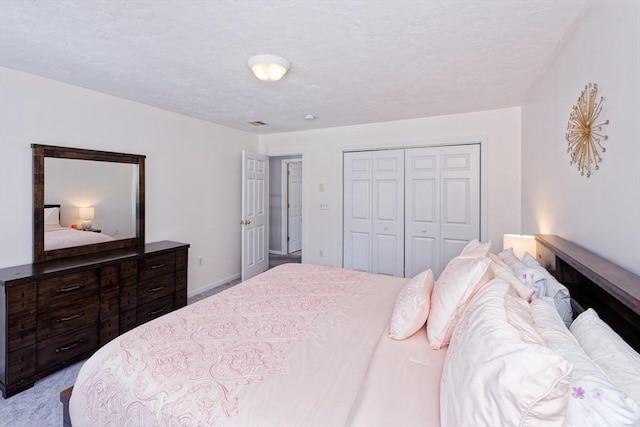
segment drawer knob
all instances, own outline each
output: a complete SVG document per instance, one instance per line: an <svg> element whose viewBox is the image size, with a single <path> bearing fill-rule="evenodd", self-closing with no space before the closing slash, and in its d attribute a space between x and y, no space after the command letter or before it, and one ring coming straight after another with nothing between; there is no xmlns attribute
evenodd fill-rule
<svg viewBox="0 0 640 427"><path fill-rule="evenodd" d="M85 339L81 339L71 344L66 346L60 347L55 350L56 352L57 353L69 350L74 348L78 346L83 343L84 343Z"/></svg>
<svg viewBox="0 0 640 427"><path fill-rule="evenodd" d="M165 288L164 284L163 286L161 286L149 289L148 292L149 293L151 293L159 291Z"/></svg>
<svg viewBox="0 0 640 427"><path fill-rule="evenodd" d="M162 268L166 266L166 263L164 263L162 264L154 265L149 268L153 270L157 269Z"/></svg>
<svg viewBox="0 0 640 427"><path fill-rule="evenodd" d="M65 288L60 288L56 290L56 293L62 293L74 291L80 289L86 285L82 284L80 285L78 285Z"/></svg>
<svg viewBox="0 0 640 427"><path fill-rule="evenodd" d="M166 310L166 306L163 306L162 308L152 311L148 312L147 315L150 316L152 316L161 313Z"/></svg>
<svg viewBox="0 0 640 427"><path fill-rule="evenodd" d="M59 318L61 319L56 319L56 323L60 323L72 320L80 317L84 315L85 313L86 312L82 311L80 313L67 317Z"/></svg>

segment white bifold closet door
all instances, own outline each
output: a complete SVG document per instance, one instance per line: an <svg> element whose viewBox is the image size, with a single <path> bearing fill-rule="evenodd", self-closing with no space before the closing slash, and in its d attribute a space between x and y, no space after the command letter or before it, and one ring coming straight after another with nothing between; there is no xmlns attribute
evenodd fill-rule
<svg viewBox="0 0 640 427"><path fill-rule="evenodd" d="M405 210L405 277L412 277L428 268L432 268L435 278L439 275L446 264L459 253L470 240L480 237L480 150L478 144L468 145L407 149L405 175L406 187Z"/></svg>
<svg viewBox="0 0 640 427"><path fill-rule="evenodd" d="M449 260L458 254L468 241L480 237L480 154L479 145L468 145L344 153L344 267L361 271L398 276L412 277L428 268L432 269L436 278Z"/></svg>
<svg viewBox="0 0 640 427"><path fill-rule="evenodd" d="M380 151L345 153L344 162L344 267L356 270L403 277L404 267L404 150Z"/></svg>

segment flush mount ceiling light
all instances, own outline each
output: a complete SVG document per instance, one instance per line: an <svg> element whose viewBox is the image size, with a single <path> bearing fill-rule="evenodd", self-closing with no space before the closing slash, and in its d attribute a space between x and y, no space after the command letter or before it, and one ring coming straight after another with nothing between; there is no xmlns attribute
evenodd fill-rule
<svg viewBox="0 0 640 427"><path fill-rule="evenodd" d="M248 59L248 65L257 78L264 81L278 81L286 74L290 67L290 62L281 57L273 55L256 55Z"/></svg>

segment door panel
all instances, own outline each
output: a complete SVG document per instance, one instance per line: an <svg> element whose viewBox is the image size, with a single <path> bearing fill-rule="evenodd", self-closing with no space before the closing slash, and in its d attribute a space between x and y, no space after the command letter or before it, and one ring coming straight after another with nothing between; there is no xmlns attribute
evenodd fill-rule
<svg viewBox="0 0 640 427"><path fill-rule="evenodd" d="M241 276L244 281L268 269L268 243L267 239L268 231L268 216L266 204L266 192L268 188L268 167L267 156L249 152L243 150L242 189L242 217L241 221L242 233L242 255Z"/></svg>
<svg viewBox="0 0 640 427"><path fill-rule="evenodd" d="M404 271L404 150L377 151L372 153L373 172L372 176L373 182L373 214L372 229L374 237L373 246L372 272L376 273L404 277Z"/></svg>
<svg viewBox="0 0 640 427"><path fill-rule="evenodd" d="M443 241L451 242L456 241L467 242L475 238L480 239L480 151L478 143L473 145L442 147L442 192L443 208L442 237ZM443 261L450 259L447 255ZM448 252L454 249L447 249ZM443 249L448 245L443 245Z"/></svg>
<svg viewBox="0 0 640 427"><path fill-rule="evenodd" d="M287 186L288 208L288 247L287 252L290 253L298 251L302 249L302 162L292 162L288 164Z"/></svg>
<svg viewBox="0 0 640 427"><path fill-rule="evenodd" d="M371 273L372 229L372 221L371 217L372 209L371 199L372 193L372 152L367 152L344 153L344 182L343 221L344 231L343 254L343 266L347 268Z"/></svg>
<svg viewBox="0 0 640 427"><path fill-rule="evenodd" d="M439 167L440 163L439 148L418 148L414 149L407 149L405 153L406 160L405 183L407 189L405 201L405 277L413 277L426 269L431 268L436 278L440 274L441 255L439 242L440 238L440 188Z"/></svg>

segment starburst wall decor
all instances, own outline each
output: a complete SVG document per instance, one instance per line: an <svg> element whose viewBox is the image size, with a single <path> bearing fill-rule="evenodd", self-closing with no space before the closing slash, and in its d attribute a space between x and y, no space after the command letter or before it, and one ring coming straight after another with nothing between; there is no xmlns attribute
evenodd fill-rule
<svg viewBox="0 0 640 427"><path fill-rule="evenodd" d="M570 164L576 164L581 174L590 177L593 171L599 169L599 164L602 160L601 153L605 152L607 148L602 145L609 137L602 134L603 126L608 125L609 120L596 123L602 110L603 97L597 100L598 85L590 82L584 89L571 111L565 137L568 143L567 151L571 156Z"/></svg>

